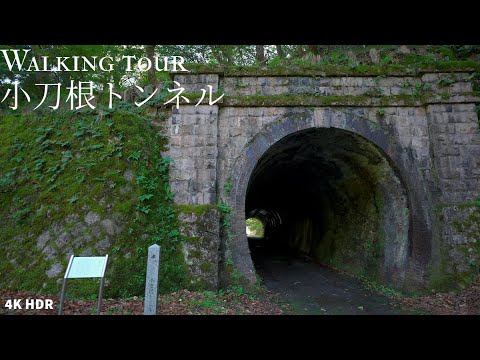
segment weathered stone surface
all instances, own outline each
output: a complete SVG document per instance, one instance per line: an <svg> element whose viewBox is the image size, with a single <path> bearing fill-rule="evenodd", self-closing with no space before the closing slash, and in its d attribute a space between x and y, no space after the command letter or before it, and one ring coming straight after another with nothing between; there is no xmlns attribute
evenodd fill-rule
<svg viewBox="0 0 480 360"><path fill-rule="evenodd" d="M179 219L182 225L180 230L185 239L182 245L182 249L184 256L192 277L192 282L211 289L216 289L218 285L218 268L219 264L218 251L220 245L219 232L219 214L216 207L212 207L198 206L198 208L193 210L187 209L182 211L179 215Z"/></svg>
<svg viewBox="0 0 480 360"><path fill-rule="evenodd" d="M116 235L120 233L122 229L122 227L117 224L117 223L110 219L106 219L101 221L102 226L103 226L109 235Z"/></svg>
<svg viewBox="0 0 480 360"><path fill-rule="evenodd" d="M104 227L97 223L93 224L95 225L90 226L90 232L94 238L100 238L103 232Z"/></svg>
<svg viewBox="0 0 480 360"><path fill-rule="evenodd" d="M72 240L67 232L62 232L58 237L55 242L58 248L61 249L68 243Z"/></svg>
<svg viewBox="0 0 480 360"><path fill-rule="evenodd" d="M216 74L182 75L178 74L175 77L175 81L179 82L184 88L186 93L201 93L203 89L207 91L207 95L209 90L208 85L212 86L212 91L215 92L218 90L218 82L219 76Z"/></svg>
<svg viewBox="0 0 480 360"><path fill-rule="evenodd" d="M86 214L84 221L88 224L86 225L90 225L100 220L100 216L94 212L92 211L91 211Z"/></svg>
<svg viewBox="0 0 480 360"><path fill-rule="evenodd" d="M378 64L380 61L380 57L378 52L379 51L373 48L369 50L369 55L371 60L374 64Z"/></svg>
<svg viewBox="0 0 480 360"><path fill-rule="evenodd" d="M63 269L63 267L60 262L56 262L58 263L53 264L51 268L50 269L46 271L46 275L50 278L55 277L61 273Z"/></svg>
<svg viewBox="0 0 480 360"><path fill-rule="evenodd" d="M129 169L124 172L123 176L127 182L132 182L134 179L134 174L132 170L130 169Z"/></svg>
<svg viewBox="0 0 480 360"><path fill-rule="evenodd" d="M51 238L49 230L47 230L41 234L37 239L37 249L41 250L42 249L44 248L46 244L50 241Z"/></svg>
<svg viewBox="0 0 480 360"><path fill-rule="evenodd" d="M85 235L79 236L74 238L73 245L76 249L80 248L84 246L88 243L92 241L92 236L88 233L83 234Z"/></svg>
<svg viewBox="0 0 480 360"><path fill-rule="evenodd" d="M109 237L107 236L106 238L99 242L95 245L95 248L101 252L99 253L104 253L110 246L111 245L111 241Z"/></svg>
<svg viewBox="0 0 480 360"><path fill-rule="evenodd" d="M87 226L80 222L78 222L71 228L70 233L72 236L75 243L77 241L75 240L82 236L87 229Z"/></svg>
<svg viewBox="0 0 480 360"><path fill-rule="evenodd" d="M120 193L123 194L125 194L131 191L131 187L129 186L124 186L126 187L121 187L120 189Z"/></svg>
<svg viewBox="0 0 480 360"><path fill-rule="evenodd" d="M109 237L106 237L106 238L96 244L95 247L99 252L103 254L110 246L111 245L111 241Z"/></svg>
<svg viewBox="0 0 480 360"><path fill-rule="evenodd" d="M300 77L277 78L259 77L244 77L240 78L223 78L222 83L225 93L229 96L285 95L313 95L318 97L327 96L364 96L378 93L389 96L406 95L412 95L414 91L414 85L422 80L416 77L392 77L379 79L375 77L338 77L322 78L314 77L310 78ZM468 83L461 83L462 88L447 88L441 90L445 92L469 92ZM435 77L433 84L438 81L438 77ZM265 86L266 82L270 85Z"/></svg>
<svg viewBox="0 0 480 360"><path fill-rule="evenodd" d="M84 256L88 257L89 256L93 256L93 252L91 248L88 248L86 249L79 254L79 256Z"/></svg>
<svg viewBox="0 0 480 360"><path fill-rule="evenodd" d="M57 256L57 252L52 246L48 245L43 249L42 253L45 255L45 259L48 260L53 260Z"/></svg>
<svg viewBox="0 0 480 360"><path fill-rule="evenodd" d="M148 256L146 278L145 288L144 307L144 315L156 315L157 313L158 296L159 282L160 256L160 246L155 244L148 247Z"/></svg>
<svg viewBox="0 0 480 360"><path fill-rule="evenodd" d="M72 248L68 248L65 252L64 254L64 258L67 262L67 264L69 260L72 255L75 255L74 250Z"/></svg>
<svg viewBox="0 0 480 360"><path fill-rule="evenodd" d="M179 165L172 166L170 172L172 191L180 195L175 200L179 204L210 204L216 201L215 193L216 175L217 135L217 126L218 106L201 105L197 107L185 105L178 110L174 110L170 120L171 130L170 135L171 141L169 153L175 154L175 158ZM201 132L202 136L185 134L185 128L188 132L193 133L193 128L188 128L193 124L198 125L195 131ZM195 179L192 179L192 173L196 173Z"/></svg>
<svg viewBox="0 0 480 360"><path fill-rule="evenodd" d="M415 76L355 77L342 76L328 77L285 76L271 77L265 76L211 77L183 74L175 77L181 84L186 83L193 92L211 81L224 90L227 96L253 96L306 95L318 97L327 96L363 96L366 100L415 95L423 87L437 97L430 102L378 107L370 100L364 104L303 107L283 106L281 96L275 105L233 106L222 104L198 107L186 105L174 110L166 125L170 140L170 148L166 154L174 159L170 168L170 183L177 205L215 205L220 199L227 200L236 214L231 226L237 238L229 245L219 238L218 213L181 213L182 234L191 239L184 246L184 254L193 274L198 278L205 278L213 286L215 279L214 272L204 272L199 265L204 259L213 264L221 259L214 256L222 244L221 258L246 259L250 256L244 232L245 222L245 193L251 171L266 150L287 135L313 128L330 128L347 130L366 138L381 149L397 170L408 188L412 225L410 242L411 254L408 259L406 281L420 286L428 283L430 267L443 260L430 254L438 254L447 246L448 261L461 267L470 260L459 247L468 246L474 240L472 233L457 233L454 224L470 215L457 211L458 217L448 216L436 225L435 207L442 205L454 206L473 200L480 190L480 133L474 99L468 94L473 90L467 72L451 73L427 73ZM251 262L241 260L235 264L254 281ZM376 49L370 49L371 61L380 62L380 56ZM229 183L233 185L232 195L225 194L223 187ZM205 231L199 224L209 224L209 231ZM409 53L407 46L398 50L402 53ZM405 254L403 249L397 249L399 254Z"/></svg>
<svg viewBox="0 0 480 360"><path fill-rule="evenodd" d="M410 50L406 45L403 45L398 48L398 52L401 54L410 54L411 51Z"/></svg>

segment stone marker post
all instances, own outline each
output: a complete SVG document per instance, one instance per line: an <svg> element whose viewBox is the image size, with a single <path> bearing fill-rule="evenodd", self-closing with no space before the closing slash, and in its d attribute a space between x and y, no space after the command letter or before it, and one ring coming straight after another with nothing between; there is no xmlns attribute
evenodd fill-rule
<svg viewBox="0 0 480 360"><path fill-rule="evenodd" d="M144 308L144 315L157 315L158 293L159 278L160 256L160 245L154 244L148 248L148 257L146 279L145 291Z"/></svg>

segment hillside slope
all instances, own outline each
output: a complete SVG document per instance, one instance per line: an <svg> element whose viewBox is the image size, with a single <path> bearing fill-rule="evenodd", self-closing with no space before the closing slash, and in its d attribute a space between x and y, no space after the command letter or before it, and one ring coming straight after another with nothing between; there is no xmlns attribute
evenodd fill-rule
<svg viewBox="0 0 480 360"><path fill-rule="evenodd" d="M107 268L106 296L129 296L142 294L144 290L147 247L154 243L162 245L161 285L163 292L188 287L188 272L179 246L180 238L168 183L169 159L161 158L161 151L166 141L152 124L152 119L137 113L126 104L125 109L113 112L95 111L87 113L58 112L29 114L0 115L0 273L0 288L53 293L57 292L71 254L90 256L109 254L110 258ZM96 293L98 286L95 280L73 280L68 292L84 296Z"/></svg>

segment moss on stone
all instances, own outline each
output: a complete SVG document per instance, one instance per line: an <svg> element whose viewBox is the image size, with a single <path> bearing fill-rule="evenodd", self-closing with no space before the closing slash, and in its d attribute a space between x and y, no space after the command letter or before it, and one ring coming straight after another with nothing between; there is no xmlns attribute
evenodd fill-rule
<svg viewBox="0 0 480 360"><path fill-rule="evenodd" d="M58 294L60 283L56 282L66 269L69 250L77 255L90 248L93 254L100 254L94 245L108 236L111 244L106 251L110 256L106 277L107 281L106 296L125 296L142 295L144 288L147 247L155 242L162 246L161 292L183 288L188 280L188 271L181 252L177 221L170 219L175 210L165 194L168 175L160 172L161 150L166 141L151 124L152 118L143 114L122 110L100 115L101 111L76 113L60 110L56 112L42 112L27 114L0 114L0 201L2 205L0 210L2 239L0 246L0 287ZM60 248L54 241L62 231L68 234L75 228L75 222L83 223L86 213L93 211L103 220L118 216L123 229L119 235L108 235L103 228L95 237L90 226L79 235L90 234L91 239L79 247L68 244ZM52 261L47 259L41 248L37 248L37 239L41 234L58 227L57 234L45 243L55 252ZM73 296L90 296L94 287L89 283L80 281L68 289ZM45 273L57 262L62 264L62 272L50 278ZM148 192L154 196L149 200L139 200L139 196ZM123 174L130 170L133 181L126 181ZM149 213L138 211L139 207L149 205ZM78 220L68 220L71 214L78 214ZM140 153L138 160L130 155Z"/></svg>
<svg viewBox="0 0 480 360"><path fill-rule="evenodd" d="M449 99L438 98L435 94L426 93L418 96L407 95L381 96L374 97L366 95L355 96L351 95L339 96L290 95L259 95L225 96L222 106L243 107L288 107L292 106L313 107L330 106L377 107L400 106L422 106L426 104L442 102ZM461 95L471 97L471 101L479 101L478 94L474 93L467 93Z"/></svg>
<svg viewBox="0 0 480 360"><path fill-rule="evenodd" d="M210 210L214 209L218 209L216 205L208 204L204 204L206 205L175 205L176 210L180 213L187 214L194 214L197 216L201 216Z"/></svg>
<svg viewBox="0 0 480 360"><path fill-rule="evenodd" d="M447 92L434 93L428 90L422 90L413 94L402 94L385 96L381 92L377 91L370 92L363 95L313 95L308 94L298 95L285 94L277 95L263 95L259 94L251 95L230 95L219 92L213 95L215 99L225 94L216 105L223 107L227 106L236 107L299 107L340 106L367 107L412 106L422 106L434 103L450 102L453 95ZM202 95L201 93L183 93L189 102L182 100L179 103L185 105L187 104L192 105L197 103L200 99ZM476 91L459 94L469 102L480 102L480 92ZM208 103L208 99L204 98L202 104Z"/></svg>
<svg viewBox="0 0 480 360"><path fill-rule="evenodd" d="M440 257L438 266L430 271L430 288L436 291L450 291L451 289L466 288L480 273L480 206L475 202L464 202L453 206L459 211L468 211L468 215L452 222L453 229L459 234L465 236L468 242L464 244L452 245L444 242L440 247ZM463 260L464 264L455 264L451 259L448 252L454 248L463 254ZM448 207L448 204L444 204L442 208Z"/></svg>
<svg viewBox="0 0 480 360"><path fill-rule="evenodd" d="M222 270L222 276L223 274L222 283L222 288L228 290L230 289L241 288L247 291L255 290L257 284L252 284L245 276L242 272L237 269L233 263L233 260L230 259L223 263Z"/></svg>
<svg viewBox="0 0 480 360"><path fill-rule="evenodd" d="M201 237L195 236L186 236L182 235L182 237L184 240L186 242L190 244L197 245L201 243L203 239Z"/></svg>
<svg viewBox="0 0 480 360"><path fill-rule="evenodd" d="M193 259L197 260L201 258L202 256L202 254L200 250L196 249L193 249L188 251L188 257L189 259Z"/></svg>
<svg viewBox="0 0 480 360"><path fill-rule="evenodd" d="M199 267L200 267L200 270L204 273L208 273L212 271L213 270L213 266L212 263L208 262L202 262Z"/></svg>
<svg viewBox="0 0 480 360"><path fill-rule="evenodd" d="M404 64L368 65L361 65L355 66L331 64L313 63L307 63L300 65L262 66L232 66L200 64L186 64L185 66L190 74L217 74L225 76L251 76L255 77L266 76L309 76L313 77L338 76L379 76L383 75L402 76L414 76L429 72L472 72L480 70L480 66L477 62L471 61L451 61L445 62L434 61L430 62L413 62Z"/></svg>
<svg viewBox="0 0 480 360"><path fill-rule="evenodd" d="M184 64L184 67L190 72L187 74L223 74L225 70L225 66L220 64L216 64L194 63L186 63L188 64ZM183 72L169 72L172 76L176 74L184 75L187 73Z"/></svg>

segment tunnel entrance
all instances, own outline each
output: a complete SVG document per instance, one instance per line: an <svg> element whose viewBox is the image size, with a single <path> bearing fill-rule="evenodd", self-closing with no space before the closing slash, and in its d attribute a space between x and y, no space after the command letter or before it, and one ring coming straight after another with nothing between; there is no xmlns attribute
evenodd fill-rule
<svg viewBox="0 0 480 360"><path fill-rule="evenodd" d="M402 286L406 269L409 249L409 208L406 190L390 159L380 148L362 136L346 130L331 128L315 128L296 132L281 139L270 147L258 161L249 179L245 205L245 219L256 218L264 225L264 237L248 237L250 251L257 273L261 275L262 262L267 256L278 255L295 257L303 256L320 263L327 264L357 275L365 275L398 287Z"/></svg>

